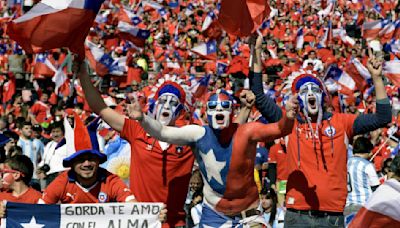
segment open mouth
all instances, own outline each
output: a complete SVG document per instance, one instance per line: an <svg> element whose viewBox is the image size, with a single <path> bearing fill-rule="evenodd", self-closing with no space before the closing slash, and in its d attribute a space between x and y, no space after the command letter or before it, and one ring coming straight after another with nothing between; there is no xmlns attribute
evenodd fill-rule
<svg viewBox="0 0 400 228"><path fill-rule="evenodd" d="M169 112L163 112L162 115L162 117L167 118L171 115L170 114Z"/></svg>
<svg viewBox="0 0 400 228"><path fill-rule="evenodd" d="M224 124L224 120L225 116L221 114L217 114L215 118L216 118L217 125L218 124Z"/></svg>
<svg viewBox="0 0 400 228"><path fill-rule="evenodd" d="M308 102L311 108L316 108L316 99L314 97L310 97L308 100Z"/></svg>

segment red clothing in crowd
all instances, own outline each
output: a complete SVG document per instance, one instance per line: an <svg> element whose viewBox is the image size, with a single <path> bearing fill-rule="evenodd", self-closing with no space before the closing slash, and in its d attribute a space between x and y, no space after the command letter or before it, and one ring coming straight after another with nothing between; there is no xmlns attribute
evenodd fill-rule
<svg viewBox="0 0 400 228"><path fill-rule="evenodd" d="M190 147L187 146L181 147L173 145L169 145L167 149L162 149L159 141L153 138L147 134L137 121L126 119L121 136L131 144L131 155L130 188L139 202L162 202L166 204L168 209L167 216L167 222L164 227L184 226L185 222L185 212L183 208L188 189L188 186L194 160Z"/></svg>
<svg viewBox="0 0 400 228"><path fill-rule="evenodd" d="M282 146L281 143L276 143L278 144L274 144L270 149L269 154L269 163L276 163L277 165L277 181L287 180L288 179L287 162L286 158L287 156L286 152Z"/></svg>
<svg viewBox="0 0 400 228"><path fill-rule="evenodd" d="M38 123L42 123L46 121L47 119L47 118L51 117L50 111L50 107L49 105L44 103L40 101L38 101L31 107L30 112L36 116L36 120Z"/></svg>
<svg viewBox="0 0 400 228"><path fill-rule="evenodd" d="M320 127L319 139L313 138L307 124L299 124L297 120L295 125L300 129L294 129L290 135L287 147L287 165L289 174L287 188L286 204L288 208L292 208L298 210L313 210L337 212L343 212L346 201L347 193L347 140L353 136L353 124L357 115L337 113L333 115L329 121L323 120ZM316 123L312 123L313 129L316 129Z"/></svg>
<svg viewBox="0 0 400 228"><path fill-rule="evenodd" d="M36 190L31 187L29 187L27 191L21 195L17 197L12 195L12 192L10 191L0 191L0 200L4 200L12 202L25 203L36 204L41 197L42 195L40 192Z"/></svg>
<svg viewBox="0 0 400 228"><path fill-rule="evenodd" d="M99 180L96 185L88 190L79 185L75 180L73 174L68 171L61 173L46 189L43 194L42 200L47 204L64 203L62 204L77 203L94 203L117 202L125 202L130 199L134 199L130 190L119 177L99 167Z"/></svg>

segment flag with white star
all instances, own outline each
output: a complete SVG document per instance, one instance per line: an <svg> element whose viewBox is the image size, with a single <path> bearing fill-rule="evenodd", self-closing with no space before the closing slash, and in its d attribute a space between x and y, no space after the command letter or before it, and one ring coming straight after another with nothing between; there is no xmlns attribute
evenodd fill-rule
<svg viewBox="0 0 400 228"><path fill-rule="evenodd" d="M198 45L191 49L191 51L196 53L208 59L216 59L217 46L217 42L215 40L211 40L206 43L202 43Z"/></svg>
<svg viewBox="0 0 400 228"><path fill-rule="evenodd" d="M13 228L43 228L60 227L61 218L60 215L60 205L53 205L31 204L26 204L7 202L6 206L7 218L1 221L2 227Z"/></svg>

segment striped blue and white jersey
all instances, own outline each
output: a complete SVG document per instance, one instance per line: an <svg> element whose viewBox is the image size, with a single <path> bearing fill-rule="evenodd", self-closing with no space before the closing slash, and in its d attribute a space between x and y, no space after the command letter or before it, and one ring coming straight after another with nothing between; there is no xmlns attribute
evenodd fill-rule
<svg viewBox="0 0 400 228"><path fill-rule="evenodd" d="M23 154L29 157L31 160L34 166L34 170L32 179L37 179L37 177L36 173L37 167L43 155L44 149L44 145L40 140L36 139L31 139L27 140L20 138L17 143L17 145L21 147Z"/></svg>
<svg viewBox="0 0 400 228"><path fill-rule="evenodd" d="M359 157L354 156L350 157L347 163L348 173L347 181L348 183L348 193L346 202L346 206L351 204L364 205L369 198L372 194L371 186L376 186L380 184L377 173L374 167L373 163L372 163L366 159Z"/></svg>

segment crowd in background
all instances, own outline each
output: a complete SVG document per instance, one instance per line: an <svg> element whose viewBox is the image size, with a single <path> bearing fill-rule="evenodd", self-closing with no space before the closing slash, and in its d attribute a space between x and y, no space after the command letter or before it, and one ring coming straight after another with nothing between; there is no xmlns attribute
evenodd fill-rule
<svg viewBox="0 0 400 228"><path fill-rule="evenodd" d="M151 101L158 87L165 81L175 81L182 85L190 95L186 98L187 121L201 124L206 123L205 106L207 94L220 89L228 90L238 101L237 112L240 107L240 92L248 87L250 50L247 39L228 35L216 24L220 4L214 0L180 0L176 6L174 1L154 1L165 9L163 13L138 1L111 0L104 3L89 34L87 39L115 60L124 60L122 74L101 73L97 64L90 63L90 72L93 83L100 91L106 104L121 113L126 113L125 105L131 98L138 99L145 107ZM342 70L353 76L349 66L356 60L365 66L368 58L367 50L371 46L364 35L363 24L372 21L384 21L395 24L399 22L400 10L395 0L376 0L371 7L363 5L363 1L302 1L298 0L282 1L270 1L271 13L257 32L263 36L263 70L262 77L264 93L282 107L285 102L285 86L291 73L304 69L312 71L326 82L330 95L332 112L357 114L375 112L376 104L371 82L366 80L349 89L330 80L329 69L333 66ZM69 58L68 50L58 49L41 54L26 54L14 41L9 39L6 32L7 21L29 10L36 1L25 1L21 4L10 1L0 0L0 93L2 104L0 108L0 132L2 136L0 162L17 154L27 155L33 162L34 170L31 184L42 190L63 170L62 160L70 155L65 148L57 147L65 135L62 120L66 117L71 118L75 112L88 124L95 118L86 100L78 79L74 77L70 64L64 64ZM370 181L371 191L358 183L348 185L354 188L363 189L362 198L349 194L347 203L348 213L355 212L364 204L375 188L386 181L393 157L397 155L399 147L398 114L400 110L399 88L394 81L384 78L386 90L392 105L393 121L388 127L379 129L357 138L348 149L349 159L354 154L364 159L366 172ZM261 204L265 212L265 217L273 227L283 227L284 199L287 176L285 169L285 143L283 138L271 143L259 143L257 150L255 179L259 185ZM124 140L118 141L119 152L111 151L118 133L104 123L99 126L98 135L102 151L109 156L109 162L104 167L117 174L129 185L129 163L112 168L111 158L123 157L125 162L130 155L129 143ZM187 226L197 225L201 214L202 190L203 182L195 164L189 186L189 192L184 206L187 214ZM151 31L143 46L139 46L119 36L118 23L123 20L122 8L137 15L140 21L135 22L136 27ZM68 78L57 87L53 80L55 73L44 62L49 61L58 69L61 65ZM203 55L191 50L202 43L215 45L215 50ZM397 52L383 48L380 53L386 61L397 59ZM357 161L348 159L349 180L354 180L352 176L361 169L354 166ZM381 34L376 37L381 47L392 44L396 41ZM249 121L265 121L255 107L250 114ZM271 177L267 170L272 163L277 169L276 177ZM213 21L204 29L205 19ZM301 28L303 42L299 44ZM325 37L328 31L332 35Z"/></svg>

